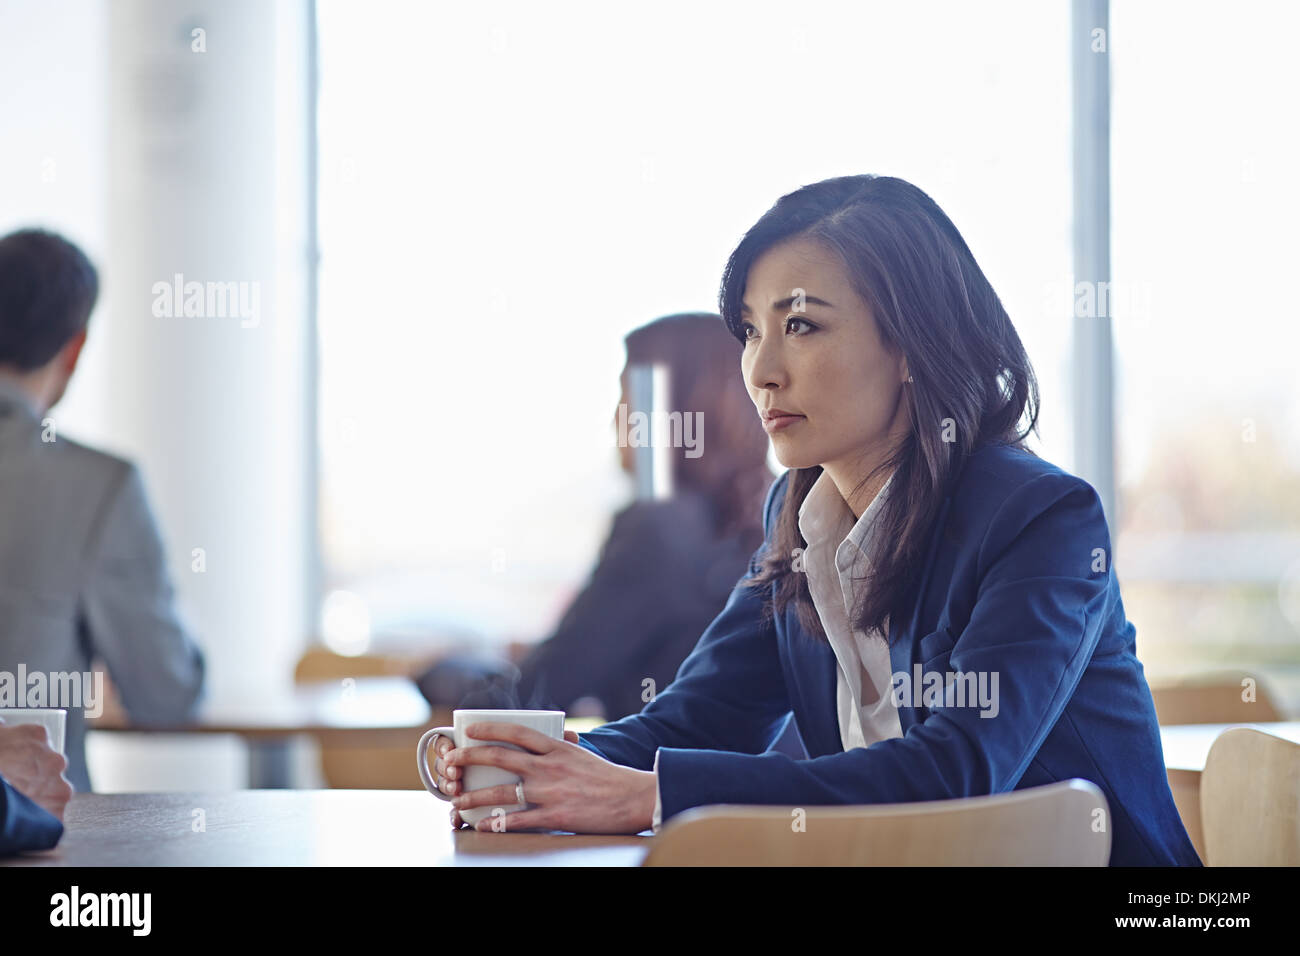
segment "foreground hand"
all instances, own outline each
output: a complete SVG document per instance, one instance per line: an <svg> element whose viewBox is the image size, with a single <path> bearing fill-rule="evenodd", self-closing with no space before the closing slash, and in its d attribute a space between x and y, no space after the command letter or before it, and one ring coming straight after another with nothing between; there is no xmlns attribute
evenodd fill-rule
<svg viewBox="0 0 1300 956"><path fill-rule="evenodd" d="M532 809L505 814L506 830L540 828L582 833L637 833L651 827L656 794L655 773L616 765L580 746L576 732L567 731L561 741L531 729L508 723L480 722L465 728L469 737L507 742L524 748L525 752L489 745L459 748L440 746L439 771L450 787L444 791L453 794L452 826L463 826L458 810L476 807L504 807L518 803L514 783L461 793L464 768L473 764L496 766L521 776L526 798ZM493 817L486 817L475 829L492 831Z"/></svg>
<svg viewBox="0 0 1300 956"><path fill-rule="evenodd" d="M0 775L15 789L62 821L65 807L72 795L72 787L62 774L68 765L66 758L49 746L47 734L43 726L30 724L8 726L0 719Z"/></svg>

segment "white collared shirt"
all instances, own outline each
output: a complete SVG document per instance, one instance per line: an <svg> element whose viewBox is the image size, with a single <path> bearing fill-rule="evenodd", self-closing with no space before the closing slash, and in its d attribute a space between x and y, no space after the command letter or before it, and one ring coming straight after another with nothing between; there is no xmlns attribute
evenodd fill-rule
<svg viewBox="0 0 1300 956"><path fill-rule="evenodd" d="M843 749L864 748L879 740L902 736L901 724L892 691L892 666L885 638L878 629L865 633L853 627L850 620L854 601L870 566L867 557L877 517L892 483L892 474L859 520L853 514L829 475L824 470L801 504L798 521L806 546L802 558L811 596L837 662L837 713ZM661 797L657 785L652 827L658 833L662 817ZM657 778L658 754L653 768Z"/></svg>
<svg viewBox="0 0 1300 956"><path fill-rule="evenodd" d="M837 712L843 749L866 747L879 740L902 736L901 725L892 692L892 666L885 638L877 628L868 633L855 629L850 620L854 603L870 567L867 557L876 522L892 482L892 474L860 518L856 519L828 474L824 471L809 491L799 510L799 527L807 544L803 556L811 596L839 666L837 682Z"/></svg>

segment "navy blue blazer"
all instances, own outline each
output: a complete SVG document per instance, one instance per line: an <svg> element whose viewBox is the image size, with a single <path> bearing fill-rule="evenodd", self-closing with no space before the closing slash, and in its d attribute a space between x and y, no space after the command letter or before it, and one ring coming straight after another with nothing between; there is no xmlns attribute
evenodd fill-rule
<svg viewBox="0 0 1300 956"><path fill-rule="evenodd" d="M919 580L890 616L892 672L998 674L998 711L916 696L901 680L895 684L903 736L844 751L836 711L837 661L829 645L804 633L793 607L764 623L761 607L769 591L749 586L760 552L668 687L635 714L580 735L581 745L614 763L650 771L657 757L663 822L689 808L711 804L842 805L938 800L1006 792L1074 778L1092 780L1108 800L1112 865L1202 865L1176 810L1167 778L1154 703L1135 649L1135 627L1125 618L1102 503L1090 484L1041 459L1005 445L987 444L969 456L934 524ZM792 715L809 757L803 760L770 750ZM773 482L764 507L764 529L769 536L788 483L788 471Z"/></svg>
<svg viewBox="0 0 1300 956"><path fill-rule="evenodd" d="M57 818L13 787L0 776L0 857L23 851L49 849L57 844L63 833L63 825Z"/></svg>

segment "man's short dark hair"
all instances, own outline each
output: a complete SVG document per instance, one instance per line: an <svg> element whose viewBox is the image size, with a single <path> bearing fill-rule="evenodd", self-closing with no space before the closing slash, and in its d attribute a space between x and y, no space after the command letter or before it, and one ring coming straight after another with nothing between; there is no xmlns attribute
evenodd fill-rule
<svg viewBox="0 0 1300 956"><path fill-rule="evenodd" d="M0 238L0 365L10 365L26 372L47 365L65 344L84 329L98 297L99 283L96 270L84 253L75 245L55 233L37 229L24 229Z"/></svg>

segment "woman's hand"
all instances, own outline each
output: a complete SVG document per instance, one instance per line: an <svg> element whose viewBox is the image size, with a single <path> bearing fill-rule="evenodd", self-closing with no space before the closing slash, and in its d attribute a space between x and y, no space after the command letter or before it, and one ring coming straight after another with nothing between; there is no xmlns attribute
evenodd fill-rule
<svg viewBox="0 0 1300 956"><path fill-rule="evenodd" d="M435 738L434 747L435 758L432 770L432 775L436 786L443 793L453 797L460 792L460 781L448 777L446 772L445 755L455 747L452 739L445 735L440 735ZM459 828L465 824L457 810L453 808L451 812L451 823L454 828Z"/></svg>
<svg viewBox="0 0 1300 956"><path fill-rule="evenodd" d="M456 749L448 739L439 737L434 771L437 784L453 798L452 824L455 828L464 825L459 810L484 806L503 807L518 803L515 783L465 792L460 789L465 767L472 764L490 765L513 772L522 778L525 798L533 808L504 815L506 829L544 828L580 833L637 833L651 827L656 794L656 779L653 771L640 771L611 763L578 745L578 734L567 730L562 741L525 727L509 723L481 722L466 727L468 737L502 741L522 747L527 753L488 744ZM486 817L475 829L493 830L494 817Z"/></svg>

